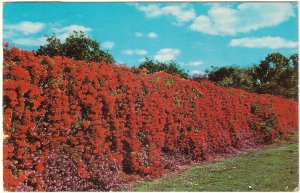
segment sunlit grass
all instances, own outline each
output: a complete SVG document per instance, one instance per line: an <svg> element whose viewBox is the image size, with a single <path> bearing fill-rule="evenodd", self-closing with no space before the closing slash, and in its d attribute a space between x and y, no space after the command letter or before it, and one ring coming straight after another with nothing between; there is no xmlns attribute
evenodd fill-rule
<svg viewBox="0 0 300 193"><path fill-rule="evenodd" d="M138 184L129 191L294 191L298 186L298 138L295 134L291 140L274 145L242 155L235 156L222 161L218 161L213 163L203 164L189 168L183 171L172 174L166 179L160 179Z"/></svg>

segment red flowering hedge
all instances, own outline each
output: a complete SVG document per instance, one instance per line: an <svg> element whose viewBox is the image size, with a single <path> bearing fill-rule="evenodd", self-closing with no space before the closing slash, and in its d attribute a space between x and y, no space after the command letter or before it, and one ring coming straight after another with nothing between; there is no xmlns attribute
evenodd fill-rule
<svg viewBox="0 0 300 193"><path fill-rule="evenodd" d="M199 82L187 80L161 72L150 75L134 73L127 67L101 63L77 61L61 57L51 58L43 56L36 56L33 52L22 51L15 47L5 50L3 79L4 121L4 177L5 189L9 191L63 191L108 190L118 183L118 175L127 174L160 176L169 165L171 158L180 157L195 160L204 160L215 154L229 153L235 150L273 142L276 138L284 138L285 134L298 130L298 111L296 102L269 95L259 95L236 89L225 89L207 81Z"/></svg>

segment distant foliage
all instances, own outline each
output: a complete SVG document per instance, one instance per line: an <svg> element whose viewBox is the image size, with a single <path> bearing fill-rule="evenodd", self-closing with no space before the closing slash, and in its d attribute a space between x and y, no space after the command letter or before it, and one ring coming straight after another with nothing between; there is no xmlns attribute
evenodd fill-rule
<svg viewBox="0 0 300 193"><path fill-rule="evenodd" d="M137 67L140 69L144 69L146 70L145 72L149 74L151 74L157 72L163 71L170 74L179 76L186 79L190 76L182 69L181 69L179 65L174 62L167 63L155 61L147 59Z"/></svg>
<svg viewBox="0 0 300 193"><path fill-rule="evenodd" d="M254 82L254 86L255 92L265 94L265 93L275 95L281 96L287 98L292 98L298 100L298 54L295 54L287 58L279 53L274 53L267 56L264 60L260 62L260 64L253 67L252 75Z"/></svg>
<svg viewBox="0 0 300 193"><path fill-rule="evenodd" d="M286 98L297 100L298 98L298 54L295 54L287 58L279 53L274 53L268 55L265 59L261 61L259 65L254 65L253 67L245 68L241 68L233 66L229 67L213 68L208 74L208 79L219 84L221 86L227 87L231 87L243 89L251 92L255 92L261 94L268 94L277 95Z"/></svg>
<svg viewBox="0 0 300 193"><path fill-rule="evenodd" d="M150 176L159 177L168 169L172 169L179 162L206 160L216 154L232 153L237 149L253 147L263 144L268 144L285 137L287 133L297 131L298 127L298 106L297 102L270 95L259 95L232 88L226 89L207 81L198 82L183 79L161 71L150 75L133 73L131 69L110 64L75 60L69 58L42 56L13 47L4 49L3 76L3 166L4 188L8 191L104 191L113 190L122 185L124 176Z"/></svg>
<svg viewBox="0 0 300 193"><path fill-rule="evenodd" d="M229 67L224 67L213 69L208 75L208 79L219 84L220 86L227 87L232 87L246 90L252 92L254 92L253 85L253 79L251 75L252 72L251 69L241 68L233 66Z"/></svg>
<svg viewBox="0 0 300 193"><path fill-rule="evenodd" d="M77 32L75 31L67 37L64 43L54 35L52 36L47 36L47 44L42 46L37 50L37 54L42 55L47 55L52 57L55 56L61 56L71 58L76 60L93 61L110 63L114 63L113 57L109 53L104 51L100 49L99 45L96 41L89 38L82 32Z"/></svg>

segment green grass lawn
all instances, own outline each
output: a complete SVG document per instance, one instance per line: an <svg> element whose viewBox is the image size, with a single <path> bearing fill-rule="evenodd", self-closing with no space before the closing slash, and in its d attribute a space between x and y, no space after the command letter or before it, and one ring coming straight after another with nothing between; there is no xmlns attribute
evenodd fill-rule
<svg viewBox="0 0 300 193"><path fill-rule="evenodd" d="M298 138L295 134L291 140L274 145L242 155L235 156L224 160L206 164L201 164L191 167L188 169L171 174L165 179L159 179L138 184L128 191L294 191L298 186Z"/></svg>

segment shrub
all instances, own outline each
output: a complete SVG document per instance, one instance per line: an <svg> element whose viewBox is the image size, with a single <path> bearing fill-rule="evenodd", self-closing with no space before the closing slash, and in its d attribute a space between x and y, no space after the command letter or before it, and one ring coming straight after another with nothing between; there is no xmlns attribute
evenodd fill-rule
<svg viewBox="0 0 300 193"><path fill-rule="evenodd" d="M156 61L149 60L147 57L145 61L138 66L138 68L147 73L150 74L157 72L163 71L170 74L179 76L182 78L188 79L187 78L190 76L182 69L181 69L179 65L173 62L167 63L160 62Z"/></svg>
<svg viewBox="0 0 300 193"><path fill-rule="evenodd" d="M71 58L76 60L93 61L110 63L114 63L114 60L111 54L100 49L99 45L96 41L91 39L85 35L82 31L78 32L73 30L73 33L69 35L66 39L64 43L61 43L61 40L56 37L55 35L51 36L47 36L47 44L41 46L37 51L37 55L45 55L53 57L54 56L61 56Z"/></svg>
<svg viewBox="0 0 300 193"><path fill-rule="evenodd" d="M33 191L106 191L114 188L121 184L123 174L160 177L172 163L209 159L212 155L229 153L236 149L270 143L290 132L296 131L298 127L298 107L297 102L269 95L259 95L232 88L226 89L207 81L198 82L183 79L164 72L159 72L149 75L141 73L136 75L128 68L104 63L88 62L59 57L37 56L32 52L22 51L14 47L5 51L3 75L3 130L4 134L3 151L3 169L5 190L12 191L26 190ZM253 104L257 105L258 110L255 114Z"/></svg>

